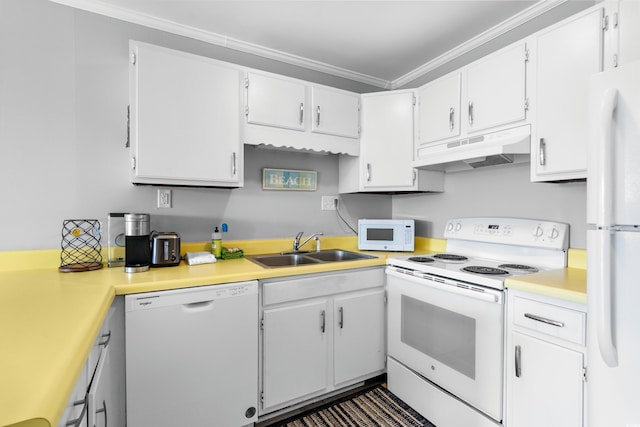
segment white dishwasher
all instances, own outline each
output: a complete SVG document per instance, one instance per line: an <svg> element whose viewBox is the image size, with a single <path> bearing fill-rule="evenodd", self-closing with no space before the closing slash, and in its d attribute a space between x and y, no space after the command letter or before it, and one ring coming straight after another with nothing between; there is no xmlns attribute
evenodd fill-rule
<svg viewBox="0 0 640 427"><path fill-rule="evenodd" d="M258 386L258 281L245 282L129 295L125 296L127 427L219 426L240 427L257 421Z"/></svg>

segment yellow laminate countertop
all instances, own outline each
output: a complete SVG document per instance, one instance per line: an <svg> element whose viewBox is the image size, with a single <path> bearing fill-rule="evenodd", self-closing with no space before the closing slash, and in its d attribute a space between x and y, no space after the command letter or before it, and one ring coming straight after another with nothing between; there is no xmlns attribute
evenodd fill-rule
<svg viewBox="0 0 640 427"><path fill-rule="evenodd" d="M60 250L0 251L0 426L25 427L45 427L56 426L115 296L135 293L294 275L324 272L384 265L388 252L366 252L377 257L365 260L282 268L265 269L247 259L223 260L210 264L188 266L183 262L178 267L152 268L149 272L127 274L120 268L103 268L99 270L79 273L62 273L58 271ZM274 253L291 249L291 239L224 242L225 247L240 247L248 254ZM357 251L357 238L350 236L322 237L323 248L338 248ZM416 238L416 251L423 252L444 250L444 240ZM207 251L209 242L182 244L182 254L188 251Z"/></svg>
<svg viewBox="0 0 640 427"><path fill-rule="evenodd" d="M119 295L267 278L334 271L385 265L387 257L395 253L366 251L377 258L364 260L280 268L265 269L247 259L223 260L210 264L189 266L182 262L178 267L154 268L147 272L127 274L120 268L108 268L82 273L58 273L59 250L43 251L0 252L0 427L49 427L57 424L115 295ZM520 286L532 291L567 288L563 295L579 295L580 270L571 269L529 275L526 280L509 279L513 287ZM242 248L247 255L278 252L290 249L290 238L281 240L224 242L225 246ZM437 239L416 238L416 253L428 253L445 251L445 241ZM323 248L338 248L357 251L357 241L355 237L322 238ZM207 242L182 244L182 252L207 250Z"/></svg>
<svg viewBox="0 0 640 427"><path fill-rule="evenodd" d="M584 304L587 302L585 261L586 253L584 250L570 249L569 256L568 268L552 270L538 273L524 275L508 278L505 283L506 288L518 289L525 291Z"/></svg>

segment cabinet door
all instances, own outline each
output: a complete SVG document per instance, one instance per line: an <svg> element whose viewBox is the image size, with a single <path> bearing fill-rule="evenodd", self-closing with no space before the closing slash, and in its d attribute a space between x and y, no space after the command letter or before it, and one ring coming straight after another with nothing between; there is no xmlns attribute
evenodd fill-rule
<svg viewBox="0 0 640 427"><path fill-rule="evenodd" d="M415 172L411 165L413 158L414 116L414 93L410 91L398 91L391 93L362 95L362 121L361 156L361 169L363 189L378 189L401 188L412 189L415 184Z"/></svg>
<svg viewBox="0 0 640 427"><path fill-rule="evenodd" d="M466 69L466 103L461 107L465 110L463 115L466 119L465 125L470 133L526 119L525 99L526 95L525 65L526 61L526 47L524 43L518 43L475 63Z"/></svg>
<svg viewBox="0 0 640 427"><path fill-rule="evenodd" d="M135 59L131 65L132 74L131 113L131 140L133 151L133 183L237 186L241 181L240 159L241 151L240 130L241 72L210 59L149 45L140 44L131 46Z"/></svg>
<svg viewBox="0 0 640 427"><path fill-rule="evenodd" d="M84 364L77 381L62 414L57 427L66 427L70 425L78 427L87 427L86 405L88 404L86 397L88 381L87 365Z"/></svg>
<svg viewBox="0 0 640 427"><path fill-rule="evenodd" d="M418 133L418 143L421 144L432 142L460 135L460 100L461 78L460 72L455 72L451 74L426 85L422 87L418 90L418 124L419 128Z"/></svg>
<svg viewBox="0 0 640 427"><path fill-rule="evenodd" d="M268 408L305 396L322 391L327 387L328 351L328 335L327 300L322 300L271 309L265 309L263 313L263 408Z"/></svg>
<svg viewBox="0 0 640 427"><path fill-rule="evenodd" d="M602 9L598 9L551 30L540 34L537 38L536 73L536 116L532 149L533 180L538 181L548 180L585 178L587 161L586 154L586 145L588 138L588 92L590 76L602 70L602 56L603 34L601 25L603 13Z"/></svg>
<svg viewBox="0 0 640 427"><path fill-rule="evenodd" d="M312 132L354 138L359 138L359 108L360 98L357 94L344 92L322 87L315 86L311 88L312 122Z"/></svg>
<svg viewBox="0 0 640 427"><path fill-rule="evenodd" d="M247 123L264 125L301 131L305 131L305 112L306 86L299 82L282 77L270 76L249 72L248 76L247 97Z"/></svg>
<svg viewBox="0 0 640 427"><path fill-rule="evenodd" d="M336 298L334 302L334 384L339 385L385 369L385 319L384 290L380 289L373 292L359 293Z"/></svg>
<svg viewBox="0 0 640 427"><path fill-rule="evenodd" d="M112 403L117 403L122 396L118 394L118 391L112 384L114 378L110 375L113 371L110 348L107 346L102 351L98 365L88 393L88 427L107 427L109 418L112 423L115 421Z"/></svg>
<svg viewBox="0 0 640 427"><path fill-rule="evenodd" d="M523 427L533 426L582 427L583 421L583 354L518 332L512 332L512 347L508 352L508 360L507 419L508 425Z"/></svg>

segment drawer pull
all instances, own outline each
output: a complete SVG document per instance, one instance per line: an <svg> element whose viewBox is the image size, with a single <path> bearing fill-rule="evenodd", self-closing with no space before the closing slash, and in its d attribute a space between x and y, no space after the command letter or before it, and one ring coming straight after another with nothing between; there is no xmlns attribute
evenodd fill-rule
<svg viewBox="0 0 640 427"><path fill-rule="evenodd" d="M565 326L563 322L553 320L539 316L533 314L527 313L525 313L524 316L532 320L544 323L561 328Z"/></svg>
<svg viewBox="0 0 640 427"><path fill-rule="evenodd" d="M105 340L99 342L98 345L98 346L102 346L107 347L110 341L111 336L111 332L110 330L105 334L103 334L101 338Z"/></svg>
<svg viewBox="0 0 640 427"><path fill-rule="evenodd" d="M85 419L87 410L88 401L85 395L85 398L81 400L75 401L73 403L73 407L83 405L82 410L80 415L77 419L68 421L65 424L65 426L70 427L76 427L80 426Z"/></svg>

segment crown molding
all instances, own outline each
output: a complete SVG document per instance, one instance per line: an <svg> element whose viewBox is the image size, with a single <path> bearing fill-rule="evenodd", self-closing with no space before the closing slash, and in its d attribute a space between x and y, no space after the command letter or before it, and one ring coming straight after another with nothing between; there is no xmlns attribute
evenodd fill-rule
<svg viewBox="0 0 640 427"><path fill-rule="evenodd" d="M193 27L107 3L97 0L49 0L52 2L113 18L178 35L187 37L208 43L282 62L288 64L305 68L382 88L388 89L392 86L390 81L328 64L318 61L251 43Z"/></svg>
<svg viewBox="0 0 640 427"><path fill-rule="evenodd" d="M493 40L523 24L551 10L568 1L569 0L556 0L552 1L539 1L528 8L471 39L463 43L395 80L391 81L391 88L394 89L402 86L442 66L451 61L456 59Z"/></svg>
<svg viewBox="0 0 640 427"><path fill-rule="evenodd" d="M187 37L208 43L297 66L386 89L398 88L479 47L486 43L566 2L566 0L540 1L507 20L499 24L402 76L392 81L357 72L259 45L247 42L172 21L135 11L98 0L49 0L52 2L98 14L155 29Z"/></svg>

